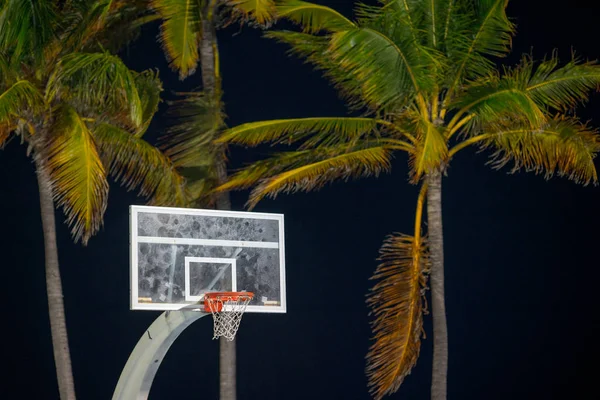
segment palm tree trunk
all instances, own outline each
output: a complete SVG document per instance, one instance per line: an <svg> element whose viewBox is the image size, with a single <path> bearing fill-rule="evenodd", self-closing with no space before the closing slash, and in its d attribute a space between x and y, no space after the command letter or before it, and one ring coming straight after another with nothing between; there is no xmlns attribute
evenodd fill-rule
<svg viewBox="0 0 600 400"><path fill-rule="evenodd" d="M44 237L46 281L51 334L59 391L61 400L76 400L68 339L62 287L59 265L56 235L55 212L51 188L50 177L45 167L45 161L37 148L34 155L38 182L43 232Z"/></svg>
<svg viewBox="0 0 600 400"><path fill-rule="evenodd" d="M428 240L430 249L431 263L430 283L431 289L431 303L433 322L433 364L431 394L431 400L446 400L447 394L448 344L448 336L446 318L444 288L444 265L443 242L442 211L442 175L439 171L428 176L427 209L428 231Z"/></svg>
<svg viewBox="0 0 600 400"><path fill-rule="evenodd" d="M219 69L217 41L215 28L213 22L213 16L216 9L216 0L209 1L209 3L203 15L202 26L202 39L200 45L200 60L202 72L203 89L207 95L214 96L214 100L219 101L221 88ZM236 340L229 341L222 337L220 339L220 355L219 359L220 373L220 400L236 400ZM223 146L217 153L217 163L216 167L218 182L220 184L225 182L227 178L227 173L224 153L225 149ZM223 210L231 210L231 205L229 193L225 192L218 195L216 201L216 208Z"/></svg>

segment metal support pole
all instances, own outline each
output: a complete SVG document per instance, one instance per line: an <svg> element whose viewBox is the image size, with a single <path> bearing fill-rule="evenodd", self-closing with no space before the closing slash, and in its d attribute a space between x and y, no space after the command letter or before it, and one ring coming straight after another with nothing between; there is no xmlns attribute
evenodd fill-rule
<svg viewBox="0 0 600 400"><path fill-rule="evenodd" d="M161 363L172 344L185 329L198 319L209 314L196 311L167 311L160 315L143 334L130 356L122 372L113 395L112 400L147 400L151 386L157 371Z"/></svg>

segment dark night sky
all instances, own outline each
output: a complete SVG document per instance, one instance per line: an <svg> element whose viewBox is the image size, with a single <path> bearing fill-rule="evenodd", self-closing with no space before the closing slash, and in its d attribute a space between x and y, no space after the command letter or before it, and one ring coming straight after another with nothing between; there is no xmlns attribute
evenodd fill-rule
<svg viewBox="0 0 600 400"><path fill-rule="evenodd" d="M597 337L600 333L597 291L600 187L581 187L558 177L547 183L539 176L494 171L485 166L486 155L472 151L456 157L444 182L444 213L447 305L450 347L449 396L450 400L598 399L594 366L600 353ZM368 399L363 363L370 337L365 299L379 246L387 233L411 231L417 188L407 183L406 158L397 156L393 173L374 179L335 184L316 193L285 196L260 204L255 211L285 213L288 308L287 315L246 315L238 337L238 399ZM73 244L60 212L58 232L70 342L78 397L85 400L109 400L123 367L138 338L160 312L129 311L128 205L144 201L113 184L104 227L86 248ZM19 141L13 141L0 156L0 208L4 214L1 247L5 293L3 356L5 368L0 389L1 399L57 399L44 281L42 234L34 169ZM308 66L284 54L285 47L261 38L258 31L233 27L219 32L226 107L230 126L254 120L321 115L344 115L345 108L328 83ZM517 61L522 53L531 51L539 59L556 47L565 61L573 47L583 58L599 58L597 23L600 6L585 8L573 0L554 7L544 0L513 1L508 12L520 28L509 63ZM210 399L218 398L218 345L211 338L211 321L206 317L187 330L173 346L157 375L150 400L183 398ZM136 69L159 67L166 91L189 90L200 85L199 75L180 83L169 69L155 40L156 27L149 27L125 55L129 65ZM418 364L393 399L425 400L429 397L431 340L425 339ZM579 115L600 126L600 95L596 95ZM148 138L156 138L166 125L163 106ZM351 16L351 1L319 0ZM234 193L234 209L242 211L246 193ZM235 148L230 156L236 165L250 153ZM432 326L427 316L426 330Z"/></svg>

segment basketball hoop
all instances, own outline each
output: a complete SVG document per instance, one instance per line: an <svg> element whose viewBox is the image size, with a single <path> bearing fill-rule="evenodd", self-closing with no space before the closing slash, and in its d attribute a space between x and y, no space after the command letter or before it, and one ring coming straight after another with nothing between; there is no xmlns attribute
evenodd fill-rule
<svg viewBox="0 0 600 400"><path fill-rule="evenodd" d="M249 302L253 299L254 294L250 292L210 292L204 294L204 310L211 313L213 317L214 327L214 332L213 339L223 336L230 341L234 340L235 336L240 324L243 315Z"/></svg>

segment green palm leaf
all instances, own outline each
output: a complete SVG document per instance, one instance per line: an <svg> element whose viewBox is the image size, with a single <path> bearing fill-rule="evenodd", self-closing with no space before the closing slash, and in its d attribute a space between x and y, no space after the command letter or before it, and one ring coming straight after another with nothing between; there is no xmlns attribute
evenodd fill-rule
<svg viewBox="0 0 600 400"><path fill-rule="evenodd" d="M445 40L446 28L450 22L451 14L455 0L427 0L423 2L425 7L424 18L424 26L427 32L427 43L431 46L435 48L441 47Z"/></svg>
<svg viewBox="0 0 600 400"><path fill-rule="evenodd" d="M46 98L50 101L64 99L69 101L78 108L91 108L97 110L104 110L108 113L122 114L124 110L128 110L124 116L134 127L139 127L143 121L143 109L137 88L134 72L128 69L118 57L107 53L71 53L60 60L55 72L49 79L46 90Z"/></svg>
<svg viewBox="0 0 600 400"><path fill-rule="evenodd" d="M91 51L97 51L105 49L116 52L139 36L141 26L161 18L158 14L152 12L148 7L147 0L128 0L127 2L114 0L95 0L90 2L86 1L72 3L75 16L72 20L71 25L67 38L63 39L62 47L69 47L77 51L84 49Z"/></svg>
<svg viewBox="0 0 600 400"><path fill-rule="evenodd" d="M63 43L67 43L68 46L74 49L79 49L87 41L94 38L96 34L102 31L105 26L108 14L112 6L121 6L113 0L98 0L91 2L75 2L72 5L74 12L66 19L71 28L67 30L67 36L63 38Z"/></svg>
<svg viewBox="0 0 600 400"><path fill-rule="evenodd" d="M58 205L63 207L75 241L81 240L85 244L101 225L108 194L108 186L105 176L105 171L99 156L91 133L85 123L73 108L65 106L58 111L57 116L48 145L48 162L47 166L53 183L53 190Z"/></svg>
<svg viewBox="0 0 600 400"><path fill-rule="evenodd" d="M21 116L28 112L37 113L43 106L43 97L33 84L26 80L20 80L15 83L0 95L0 124L10 124L16 117Z"/></svg>
<svg viewBox="0 0 600 400"><path fill-rule="evenodd" d="M184 185L184 179L177 171L170 160L156 148L145 141L117 127L107 124L100 124L94 128L93 133L98 145L102 161L111 175L129 190L139 188L139 195L146 197L151 197L151 203L159 205L174 205L185 206L187 201Z"/></svg>
<svg viewBox="0 0 600 400"><path fill-rule="evenodd" d="M198 46L201 36L201 24L202 16L198 0L152 0L151 5L162 17L160 40L164 48L168 60L172 69L179 72L180 79L184 79L194 73L199 59Z"/></svg>
<svg viewBox="0 0 600 400"><path fill-rule="evenodd" d="M515 172L522 168L529 172L544 175L548 180L555 174L586 185L592 182L596 184L598 180L594 162L596 155L600 150L600 137L597 131L591 129L572 118L560 116L551 120L540 129L536 130L515 127L490 134L486 145L496 149L491 162L495 168L501 168L511 162L515 163L510 172Z"/></svg>
<svg viewBox="0 0 600 400"><path fill-rule="evenodd" d="M423 330L423 315L426 311L424 294L426 287L426 275L430 267L427 245L423 239L417 241L413 236L395 234L388 237L380 250L380 264L372 278L380 280L371 290L368 296L367 303L375 319L372 323L375 342L371 347L367 357L367 373L371 395L378 400L397 390L416 363L420 352L420 341Z"/></svg>
<svg viewBox="0 0 600 400"><path fill-rule="evenodd" d="M225 116L222 111L222 105L220 101L215 100L213 96L208 96L202 92L193 92L189 93L179 93L181 98L170 103L169 115L175 120L175 124L169 128L168 135L162 139L161 147L165 149L166 154L171 158L177 167L197 167L201 165L206 165L214 160L214 151L217 147L213 143L224 126L224 120Z"/></svg>
<svg viewBox="0 0 600 400"><path fill-rule="evenodd" d="M224 131L217 140L218 143L240 144L248 146L256 146L266 142L291 144L308 137L313 136L304 146L309 147L315 147L319 145L329 146L360 139L373 132L381 121L371 118L316 117L314 118L306 118L274 120L246 123Z"/></svg>
<svg viewBox="0 0 600 400"><path fill-rule="evenodd" d="M341 31L355 28L357 26L351 21L336 11L328 7L298 0L286 0L277 6L277 16L280 18L286 18L300 25L305 33L315 33L323 30L334 31Z"/></svg>
<svg viewBox="0 0 600 400"><path fill-rule="evenodd" d="M388 27L393 29L386 29L386 33L400 37L410 38L416 43L423 44L423 34L425 30L419 25L425 16L425 8L423 0L381 0L382 7L375 7L359 3L356 10L360 18L361 24L374 25L381 27Z"/></svg>
<svg viewBox="0 0 600 400"><path fill-rule="evenodd" d="M163 89L162 84L158 76L158 72L148 70L138 74L135 78L135 82L141 102L142 112L142 122L139 127L135 131L135 135L140 138L147 130L155 114L158 110L159 104L161 100L160 96Z"/></svg>
<svg viewBox="0 0 600 400"><path fill-rule="evenodd" d="M509 52L515 30L514 26L508 19L505 12L508 0L481 0L473 2L461 0L453 7L451 21L455 15L457 20L461 20L460 25L452 27L446 43L451 60L451 70L448 75L448 87L453 91L457 89L459 84L465 79L471 79L488 74L496 65L486 56L503 57Z"/></svg>
<svg viewBox="0 0 600 400"><path fill-rule="evenodd" d="M20 0L4 0L0 7L0 49L3 53L12 55L11 60L16 64L23 58L32 57L40 61L44 48L56 35L55 29L57 17L54 2L49 0L24 1Z"/></svg>
<svg viewBox="0 0 600 400"><path fill-rule="evenodd" d="M331 40L328 48L332 62L340 66L341 74L335 70L331 71L335 81L349 87L348 94L357 96L369 106L375 109L397 109L414 100L417 94L431 89L433 82L427 70L428 65L418 45L409 38L401 41L394 41L383 33L369 28L360 28L332 34Z"/></svg>
<svg viewBox="0 0 600 400"><path fill-rule="evenodd" d="M548 106L560 111L565 111L588 99L589 94L592 90L596 90L600 89L600 66L595 62L587 62L583 63L575 59L571 61L563 67L557 68L558 60L556 56L554 56L539 65L530 80L528 85L527 90L535 101L542 106ZM530 59L525 59L522 68L532 68L532 63Z"/></svg>

